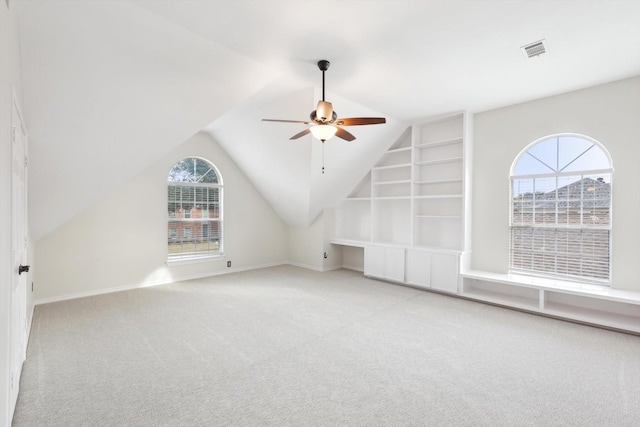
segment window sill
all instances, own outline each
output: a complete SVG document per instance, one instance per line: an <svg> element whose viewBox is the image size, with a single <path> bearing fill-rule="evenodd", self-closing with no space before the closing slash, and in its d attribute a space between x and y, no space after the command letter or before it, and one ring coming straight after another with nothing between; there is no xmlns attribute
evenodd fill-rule
<svg viewBox="0 0 640 427"><path fill-rule="evenodd" d="M219 261L224 259L224 254L216 254L214 255L186 256L182 257L178 257L167 259L166 265L170 267L173 266L193 264L215 261Z"/></svg>

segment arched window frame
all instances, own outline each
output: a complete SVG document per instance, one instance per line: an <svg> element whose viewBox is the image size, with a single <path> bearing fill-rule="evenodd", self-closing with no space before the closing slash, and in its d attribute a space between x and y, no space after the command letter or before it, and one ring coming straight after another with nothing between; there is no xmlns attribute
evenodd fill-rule
<svg viewBox="0 0 640 427"><path fill-rule="evenodd" d="M564 133L546 136L533 142L520 152L512 164L509 182L510 194L509 222L510 230L509 255L509 272L606 285L611 283L611 216L613 180L613 164L610 154L600 142L588 136L570 133ZM559 159L561 138L577 138L592 145L560 170L559 163L556 169L537 159L551 170L547 173L533 173L529 174L515 173L519 163L527 154L536 157L530 153L536 145L557 139L557 154ZM607 166L591 169L564 171L593 147L601 151L593 153L606 157ZM524 192L525 185L531 185L531 191Z"/></svg>
<svg viewBox="0 0 640 427"><path fill-rule="evenodd" d="M167 218L168 236L167 240L168 260L173 262L187 260L195 260L223 256L224 242L223 235L223 181L222 176L216 166L210 161L202 157L190 156L180 160L173 165L167 176ZM185 165L189 168L193 167L193 171L186 171Z"/></svg>

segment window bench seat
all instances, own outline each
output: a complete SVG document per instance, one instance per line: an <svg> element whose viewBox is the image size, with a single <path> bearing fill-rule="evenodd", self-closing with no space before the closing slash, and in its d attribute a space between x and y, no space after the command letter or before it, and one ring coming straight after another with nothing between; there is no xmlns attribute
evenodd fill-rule
<svg viewBox="0 0 640 427"><path fill-rule="evenodd" d="M468 298L536 313L640 334L640 292L635 292L573 282L512 274L503 274L472 270L461 273L460 295Z"/></svg>

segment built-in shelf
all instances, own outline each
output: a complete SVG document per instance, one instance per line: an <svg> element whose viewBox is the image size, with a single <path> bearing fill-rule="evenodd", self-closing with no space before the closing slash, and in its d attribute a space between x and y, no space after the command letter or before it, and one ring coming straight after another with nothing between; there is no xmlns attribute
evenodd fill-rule
<svg viewBox="0 0 640 427"><path fill-rule="evenodd" d="M415 162L416 167L417 166L421 166L432 165L448 163L459 162L463 160L463 158L461 157L451 157L453 158L448 158L432 160L419 161Z"/></svg>
<svg viewBox="0 0 640 427"><path fill-rule="evenodd" d="M461 295L473 299L526 310L541 314L638 333L640 333L640 293L614 289L604 286L579 283L521 275L495 273L479 271L469 271L462 274L462 281Z"/></svg>
<svg viewBox="0 0 640 427"><path fill-rule="evenodd" d="M413 198L418 199L446 199L457 198L461 198L464 196L461 194L444 194L440 195L430 195L416 196Z"/></svg>
<svg viewBox="0 0 640 427"><path fill-rule="evenodd" d="M404 163L402 164L397 164L381 166L376 166L371 169L375 171L380 170L384 170L400 168L407 168L411 167L411 163Z"/></svg>
<svg viewBox="0 0 640 427"><path fill-rule="evenodd" d="M441 179L433 180L415 181L414 184L421 185L441 184L448 183L453 183L460 182L464 181L460 178L454 178L450 179Z"/></svg>
<svg viewBox="0 0 640 427"><path fill-rule="evenodd" d="M412 198L409 196L385 196L381 197L374 197L373 199L374 201L379 200L409 200Z"/></svg>
<svg viewBox="0 0 640 427"><path fill-rule="evenodd" d="M464 142L462 137L455 137L449 139L431 142L416 144L415 148L421 149L425 149L432 148L440 146L450 145Z"/></svg>
<svg viewBox="0 0 640 427"><path fill-rule="evenodd" d="M357 247L364 248L370 242L365 240L349 239L334 238L330 239L330 241L331 245L332 244L344 246Z"/></svg>
<svg viewBox="0 0 640 427"><path fill-rule="evenodd" d="M375 186L384 185L403 184L410 184L411 182L411 180L397 180L393 181L386 181L374 182L373 185Z"/></svg>
<svg viewBox="0 0 640 427"><path fill-rule="evenodd" d="M410 151L411 149L410 145L409 147L404 147L392 149L387 150L386 154L398 153L401 152Z"/></svg>
<svg viewBox="0 0 640 427"><path fill-rule="evenodd" d="M465 249L465 207L466 165L464 161L466 150L467 121L464 114L455 114L430 121L415 126L414 150L412 175L413 181L412 226L413 246L417 248L444 249L463 253Z"/></svg>

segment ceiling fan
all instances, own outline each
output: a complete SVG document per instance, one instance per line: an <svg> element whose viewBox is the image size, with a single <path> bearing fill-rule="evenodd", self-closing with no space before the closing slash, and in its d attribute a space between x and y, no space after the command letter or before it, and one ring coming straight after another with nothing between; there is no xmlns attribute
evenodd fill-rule
<svg viewBox="0 0 640 427"><path fill-rule="evenodd" d="M317 109L311 112L309 121L286 120L272 119L262 119L263 121L306 124L311 126L310 127L292 136L290 140L297 139L310 133L315 137L323 142L323 143L335 135L336 136L347 141L352 141L356 139L354 135L342 128L342 126L350 126L380 124L386 123L385 118L371 117L345 118L338 118L337 114L334 110L330 102L325 101L325 72L329 67L331 63L327 60L320 60L317 64L322 73L322 100L318 102Z"/></svg>

